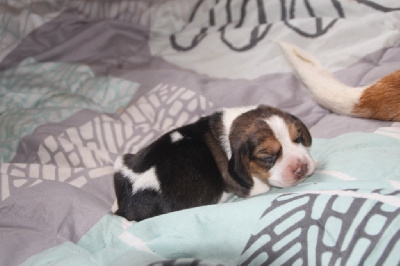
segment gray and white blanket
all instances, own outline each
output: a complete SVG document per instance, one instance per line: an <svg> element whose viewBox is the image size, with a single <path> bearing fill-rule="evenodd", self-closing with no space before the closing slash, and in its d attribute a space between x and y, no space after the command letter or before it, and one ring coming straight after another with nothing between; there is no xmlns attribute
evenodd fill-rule
<svg viewBox="0 0 400 266"><path fill-rule="evenodd" d="M354 86L370 84L400 67L400 4L398 0L249 1L243 0L73 1L35 0L27 1L5 0L0 5L0 265L239 265L400 265L400 124L335 115L317 105L294 74L277 42L282 41L299 46L317 58L344 83ZM246 199L235 198L224 204L206 206L167 214L139 222L130 222L112 214L115 197L113 186L113 162L119 154L136 151L170 129L191 122L220 108L261 103L278 107L301 118L309 128L314 138L311 154L320 163L314 175L296 187L272 190L266 194Z"/></svg>

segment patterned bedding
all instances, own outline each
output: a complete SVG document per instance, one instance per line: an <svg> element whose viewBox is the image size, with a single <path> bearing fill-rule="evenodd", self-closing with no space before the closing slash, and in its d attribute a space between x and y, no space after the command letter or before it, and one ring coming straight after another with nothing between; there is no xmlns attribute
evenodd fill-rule
<svg viewBox="0 0 400 266"><path fill-rule="evenodd" d="M278 42L283 41L300 47L317 58L343 82L352 86L367 85L400 68L400 2L393 0L254 1L238 0L78 1L34 0L28 1L5 0L0 6L0 265L324 265L400 265L400 123L346 117L329 112L314 102L287 62ZM235 197L225 203L171 213L139 222L130 222L113 214L116 200L113 185L113 164L116 157L124 152L134 152L172 128L191 122L220 108L261 103L278 107L301 118L313 134L312 155L319 163L314 175L295 187L282 189L274 188L268 193L246 199Z"/></svg>

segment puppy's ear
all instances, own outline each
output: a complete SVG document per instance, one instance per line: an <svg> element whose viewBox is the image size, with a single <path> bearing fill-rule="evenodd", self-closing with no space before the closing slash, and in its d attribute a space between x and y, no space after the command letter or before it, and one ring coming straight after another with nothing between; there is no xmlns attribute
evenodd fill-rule
<svg viewBox="0 0 400 266"><path fill-rule="evenodd" d="M234 180L242 186L247 188L251 188L254 184L253 178L251 177L249 169L249 151L247 146L245 145L241 145L241 147L237 150L233 151L232 157L229 161L228 166L228 171Z"/></svg>
<svg viewBox="0 0 400 266"><path fill-rule="evenodd" d="M293 115L291 115L294 120L294 121L296 125L300 130L302 137L302 144L307 147L310 147L312 143L312 138L310 133L308 129L305 125L300 119Z"/></svg>
<svg viewBox="0 0 400 266"><path fill-rule="evenodd" d="M215 138L216 139L218 140L220 136L224 133L222 121L222 112L220 111L221 112L216 112L210 115L209 118L209 123L211 132Z"/></svg>

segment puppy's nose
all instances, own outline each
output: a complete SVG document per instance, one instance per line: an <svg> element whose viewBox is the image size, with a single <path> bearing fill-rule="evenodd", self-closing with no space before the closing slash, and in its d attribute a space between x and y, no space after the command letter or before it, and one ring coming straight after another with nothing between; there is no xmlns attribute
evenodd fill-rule
<svg viewBox="0 0 400 266"><path fill-rule="evenodd" d="M295 169L294 168L293 173L295 177L295 178L300 179L308 172L308 165L305 163L299 163Z"/></svg>

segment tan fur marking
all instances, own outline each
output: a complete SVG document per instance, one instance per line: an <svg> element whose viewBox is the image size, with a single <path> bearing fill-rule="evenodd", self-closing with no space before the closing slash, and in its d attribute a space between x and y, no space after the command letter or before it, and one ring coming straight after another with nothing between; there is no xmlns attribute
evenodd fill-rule
<svg viewBox="0 0 400 266"><path fill-rule="evenodd" d="M372 118L376 119L392 121L400 121L400 70L398 70L384 77L371 86L365 89L361 97L360 98L359 103L354 106L352 113L360 117Z"/></svg>
<svg viewBox="0 0 400 266"><path fill-rule="evenodd" d="M254 161L251 161L249 164L250 172L253 177L256 177L263 181L267 181L270 176L270 173L264 170L266 169L262 167L259 164Z"/></svg>
<svg viewBox="0 0 400 266"><path fill-rule="evenodd" d="M289 124L291 125L288 125L289 130L289 134L292 141L296 140L299 136L299 131L298 127L294 124Z"/></svg>
<svg viewBox="0 0 400 266"><path fill-rule="evenodd" d="M270 138L267 138L261 143L257 146L254 153L256 156L257 157L259 155L270 155L278 153L281 147L279 141L272 137L268 137Z"/></svg>
<svg viewBox="0 0 400 266"><path fill-rule="evenodd" d="M257 147L254 152L254 157L257 158L261 159L263 157L270 156L276 154L278 154L281 148L281 143L280 145L279 141L272 137L269 137L259 145ZM268 181L266 180L270 177L270 173L265 171L265 167L261 166L257 161L258 160L251 160L249 163L249 168L250 172L253 177L256 177L263 181ZM281 157L281 154L279 154L278 161Z"/></svg>

